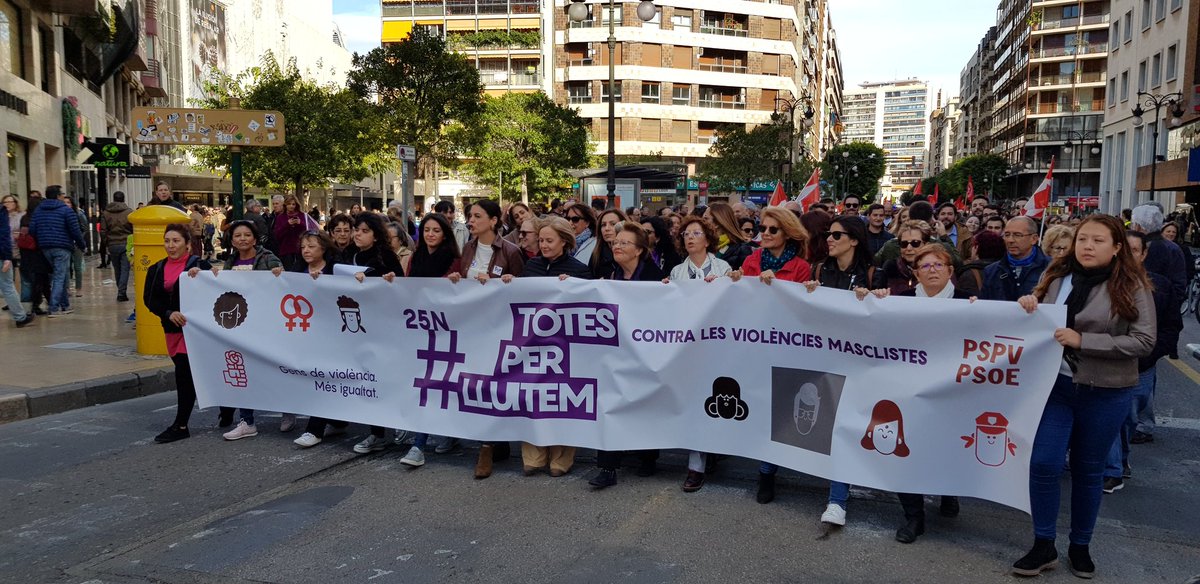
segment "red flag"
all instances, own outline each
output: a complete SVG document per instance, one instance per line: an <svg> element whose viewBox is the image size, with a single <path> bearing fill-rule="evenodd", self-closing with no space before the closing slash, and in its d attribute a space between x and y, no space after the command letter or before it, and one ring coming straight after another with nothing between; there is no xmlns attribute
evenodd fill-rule
<svg viewBox="0 0 1200 584"><path fill-rule="evenodd" d="M928 201L930 204L936 206L938 203L940 197L939 190L939 185L935 183L935 190L933 194L929 196Z"/></svg>
<svg viewBox="0 0 1200 584"><path fill-rule="evenodd" d="M923 194L922 189L922 181L919 179L915 186L913 190L913 199L915 199Z"/></svg>
<svg viewBox="0 0 1200 584"><path fill-rule="evenodd" d="M967 188L965 196L966 198L966 204L969 205L973 200L975 195L972 176L971 178L969 175Z"/></svg>
<svg viewBox="0 0 1200 584"><path fill-rule="evenodd" d="M1037 218L1042 216L1045 209L1049 207L1050 203L1053 180L1052 174L1054 166L1055 158L1052 156L1046 177L1028 200L1023 210L1026 216Z"/></svg>
<svg viewBox="0 0 1200 584"><path fill-rule="evenodd" d="M810 206L819 202L820 198L819 182L820 180L820 168L818 165L813 172L798 196L802 209L807 210Z"/></svg>
<svg viewBox="0 0 1200 584"><path fill-rule="evenodd" d="M769 206L778 206L787 201L787 197L783 185L782 181L778 181L769 202Z"/></svg>
<svg viewBox="0 0 1200 584"><path fill-rule="evenodd" d="M956 198L954 202L956 210L960 211L964 211L966 208L966 204L964 203L964 199L961 195L960 197Z"/></svg>

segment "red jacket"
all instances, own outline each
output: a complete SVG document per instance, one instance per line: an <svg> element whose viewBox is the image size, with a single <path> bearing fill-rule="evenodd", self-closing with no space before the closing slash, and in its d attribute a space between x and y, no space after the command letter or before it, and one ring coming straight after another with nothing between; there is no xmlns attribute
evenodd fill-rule
<svg viewBox="0 0 1200 584"><path fill-rule="evenodd" d="M775 271L775 278L795 282L803 282L811 280L812 269L809 263L800 256L796 256L785 264L781 269ZM758 247L743 263L741 269L744 276L758 276L762 273L761 262L763 249Z"/></svg>

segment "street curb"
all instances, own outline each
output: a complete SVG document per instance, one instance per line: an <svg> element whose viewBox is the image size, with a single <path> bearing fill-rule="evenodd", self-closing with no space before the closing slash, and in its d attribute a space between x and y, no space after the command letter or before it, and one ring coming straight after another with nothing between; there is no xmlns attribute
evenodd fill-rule
<svg viewBox="0 0 1200 584"><path fill-rule="evenodd" d="M165 367L139 372L122 374L45 388L35 389L22 393L0 396L0 424L7 423L150 395L175 390L174 367Z"/></svg>

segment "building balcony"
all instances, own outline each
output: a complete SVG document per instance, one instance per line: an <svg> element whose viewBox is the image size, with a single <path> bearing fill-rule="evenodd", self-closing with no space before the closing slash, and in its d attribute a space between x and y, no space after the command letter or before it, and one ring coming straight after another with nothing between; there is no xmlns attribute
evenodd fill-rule
<svg viewBox="0 0 1200 584"><path fill-rule="evenodd" d="M1080 28L1088 27L1101 28L1106 27L1110 20L1109 14L1080 17L1075 17L1042 21L1040 25L1033 31L1033 34L1043 34L1061 29Z"/></svg>
<svg viewBox="0 0 1200 584"><path fill-rule="evenodd" d="M1107 54L1108 50L1108 43L1096 43L1084 45L1035 49L1032 53L1032 59L1045 59L1087 55L1096 56L1103 56Z"/></svg>
<svg viewBox="0 0 1200 584"><path fill-rule="evenodd" d="M144 41L138 43L137 48L129 55L124 64L127 69L131 71L146 71L148 68L144 45Z"/></svg>
<svg viewBox="0 0 1200 584"><path fill-rule="evenodd" d="M147 69L141 73L140 79L147 92L150 97L165 98L167 94L161 83L161 65L159 61L155 59L147 59Z"/></svg>
<svg viewBox="0 0 1200 584"><path fill-rule="evenodd" d="M79 16L96 16L100 10L98 0L43 0L41 8L57 14Z"/></svg>
<svg viewBox="0 0 1200 584"><path fill-rule="evenodd" d="M719 23L706 23L701 24L699 31L700 33L727 36L748 37L748 30L741 28L723 26Z"/></svg>
<svg viewBox="0 0 1200 584"><path fill-rule="evenodd" d="M716 97L708 99L698 99L698 107L720 109L733 109L742 110L746 109L746 101L727 101Z"/></svg>
<svg viewBox="0 0 1200 584"><path fill-rule="evenodd" d="M382 4L381 15L385 17L455 16L495 15L504 14L537 15L540 9L538 0L512 0L507 2L503 0L433 0L411 0Z"/></svg>
<svg viewBox="0 0 1200 584"><path fill-rule="evenodd" d="M1060 75L1045 75L1031 79L1034 90L1055 88L1058 86L1066 86L1082 84L1098 84L1103 85L1106 81L1106 73L1100 72L1089 72L1083 73Z"/></svg>
<svg viewBox="0 0 1200 584"><path fill-rule="evenodd" d="M481 80L486 87L490 87L503 86L507 87L516 86L538 86L541 81L541 77L540 73L533 73L521 72L523 73L500 71L480 71Z"/></svg>
<svg viewBox="0 0 1200 584"><path fill-rule="evenodd" d="M1057 103L1041 103L1030 106L1028 113L1031 115L1039 115L1065 113L1090 112L1100 112L1104 111L1104 102L1102 99L1088 102L1081 102L1077 104Z"/></svg>

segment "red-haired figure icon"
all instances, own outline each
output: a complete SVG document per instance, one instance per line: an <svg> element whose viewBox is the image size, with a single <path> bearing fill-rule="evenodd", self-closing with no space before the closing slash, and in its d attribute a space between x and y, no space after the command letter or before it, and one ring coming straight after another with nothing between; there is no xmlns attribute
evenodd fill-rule
<svg viewBox="0 0 1200 584"><path fill-rule="evenodd" d="M880 400L873 408L870 422L861 441L862 447L868 450L874 450L884 455L894 455L900 457L907 457L910 451L904 436L904 425L901 411L895 403L889 400Z"/></svg>

